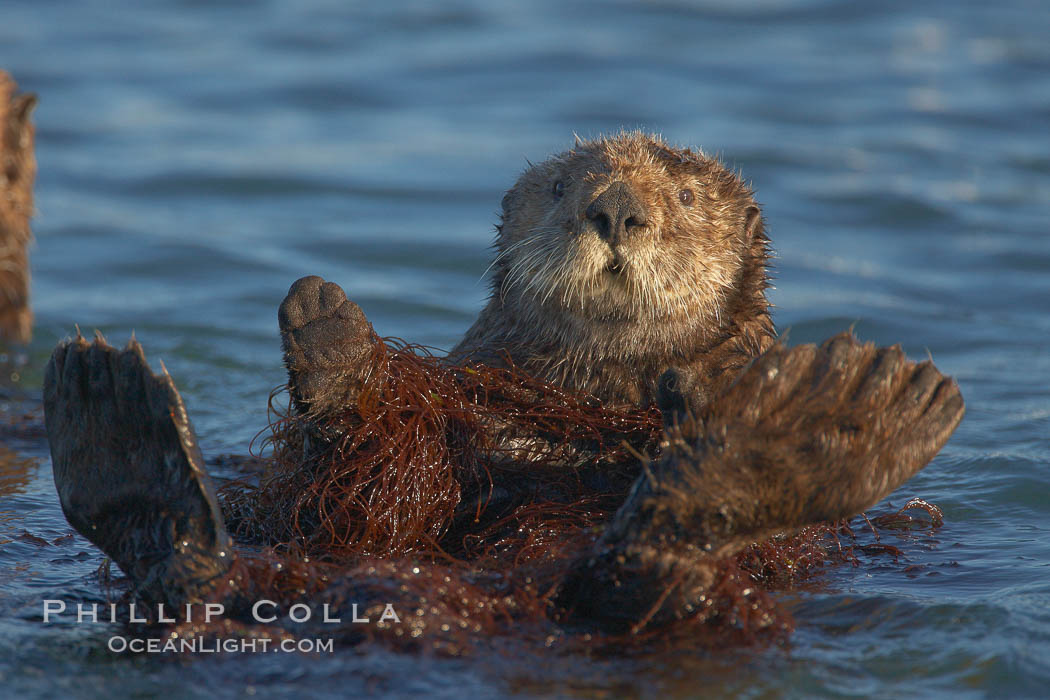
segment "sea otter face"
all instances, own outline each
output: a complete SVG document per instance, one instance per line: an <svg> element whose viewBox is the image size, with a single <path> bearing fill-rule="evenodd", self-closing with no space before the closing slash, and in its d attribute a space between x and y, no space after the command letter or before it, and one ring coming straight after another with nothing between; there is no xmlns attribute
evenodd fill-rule
<svg viewBox="0 0 1050 700"><path fill-rule="evenodd" d="M590 324L606 322L621 326L688 317L706 325L717 321L736 280L751 237L760 225L760 217L749 188L719 163L697 152L669 147L656 138L638 132L578 144L576 148L529 168L505 197L499 238L495 292L511 303L537 309L537 316L548 317L551 313L575 317Z"/></svg>

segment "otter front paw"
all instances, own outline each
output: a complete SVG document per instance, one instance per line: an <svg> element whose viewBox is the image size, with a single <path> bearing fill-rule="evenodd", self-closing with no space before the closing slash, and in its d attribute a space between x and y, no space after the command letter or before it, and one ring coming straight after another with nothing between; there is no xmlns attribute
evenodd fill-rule
<svg viewBox="0 0 1050 700"><path fill-rule="evenodd" d="M375 340L373 329L358 305L349 300L339 286L316 276L309 276L294 282L281 305L278 314L285 362L289 377L289 386L299 414L318 416L338 412L354 404L370 368L369 363Z"/></svg>
<svg viewBox="0 0 1050 700"><path fill-rule="evenodd" d="M704 388L702 379L695 368L681 367L669 367L659 378L657 383L656 402L663 416L665 424L670 425L679 421L679 417L696 416L710 400Z"/></svg>

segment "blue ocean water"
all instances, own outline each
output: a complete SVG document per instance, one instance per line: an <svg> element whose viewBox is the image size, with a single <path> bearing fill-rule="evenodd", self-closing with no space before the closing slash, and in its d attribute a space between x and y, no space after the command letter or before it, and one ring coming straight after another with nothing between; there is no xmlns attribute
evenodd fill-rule
<svg viewBox="0 0 1050 700"><path fill-rule="evenodd" d="M1050 683L1050 366L1050 5L1040 0L849 3L824 0L577 2L494 0L386 3L162 0L72 3L7 0L0 7L0 66L42 99L36 117L39 167L33 293L38 326L18 383L32 395L52 347L78 323L121 343L133 330L155 363L162 358L183 393L206 453L241 452L266 421L266 396L282 379L275 310L293 279L315 273L342 284L383 334L448 348L469 325L486 296L485 270L501 195L527 163L571 146L573 138L639 127L719 155L752 182L762 203L777 256L776 321L794 343L817 341L853 325L859 337L932 357L963 388L968 415L941 455L888 500L921 496L944 508L943 528L908 544L903 566L875 559L829 571L819 589L787 598L799 626L788 648L626 660L553 654L535 659L529 676L499 656L453 660L399 656L376 648L321 656L276 655L172 660L109 654L107 627L41 624L43 598L98 599L100 553L69 529L59 509L46 452L32 439L0 447L0 696L195 697L376 694L442 696L722 697L1045 697Z"/></svg>

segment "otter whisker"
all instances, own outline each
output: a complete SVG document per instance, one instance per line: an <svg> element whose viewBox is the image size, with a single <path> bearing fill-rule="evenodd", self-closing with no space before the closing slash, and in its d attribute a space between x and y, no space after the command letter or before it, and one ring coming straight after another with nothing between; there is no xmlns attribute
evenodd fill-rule
<svg viewBox="0 0 1050 700"><path fill-rule="evenodd" d="M542 235L536 235L526 241L535 247L510 267L504 281L504 285L501 289L501 301L505 301L505 296L517 283L520 277L524 281L526 276L521 273L530 270L543 256L552 257L549 249L557 243L553 238L549 240ZM533 278L527 281L526 288L537 281L543 268L547 263L537 266L537 272L530 276Z"/></svg>
<svg viewBox="0 0 1050 700"><path fill-rule="evenodd" d="M517 249L522 247L529 242L526 240L522 240L512 244L497 254L482 274L479 281L485 277L496 265L509 257L517 251Z"/></svg>

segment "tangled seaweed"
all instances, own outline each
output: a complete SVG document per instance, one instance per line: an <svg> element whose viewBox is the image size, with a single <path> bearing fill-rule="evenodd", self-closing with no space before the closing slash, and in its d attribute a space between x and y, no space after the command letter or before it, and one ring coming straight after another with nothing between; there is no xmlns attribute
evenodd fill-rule
<svg viewBox="0 0 1050 700"><path fill-rule="evenodd" d="M258 489L242 482L224 490L233 532L240 539L266 544L283 543L306 555L337 559L366 554L393 556L415 552L452 550L461 557L474 558L512 523L532 523L529 548L540 546L543 526L560 531L595 525L622 501L625 487L638 474L637 449L653 449L663 427L659 411L609 408L518 372L484 366L452 367L419 346L376 338L368 378L352 411L317 419L274 408L276 393L271 396L273 464ZM513 513L501 512L493 503L519 502Z"/></svg>
<svg viewBox="0 0 1050 700"><path fill-rule="evenodd" d="M565 624L555 596L573 561L593 546L640 470L639 451L657 452L663 424L659 412L609 407L537 380L516 369L450 366L420 347L377 337L370 372L355 409L321 419L274 408L278 394L271 395L271 466L258 485L239 480L222 489L228 525L238 541L258 547L240 557L228 580L244 599L263 597L289 605L307 598L318 602L384 601L406 612L404 624L345 630L346 642L379 637L400 648L427 647L457 654L497 636L534 639L541 646L651 650L683 639L696 648L785 640L794 625L770 592L797 586L834 562L856 563L857 535L846 521L816 525L756 544L717 565L715 583L690 616L669 627L651 625L644 613L628 634L602 635ZM901 552L878 541L878 527L906 528L918 522L904 511L922 507L935 528L941 520L938 509L914 500L899 511L866 521L877 543L858 547L869 554Z"/></svg>

